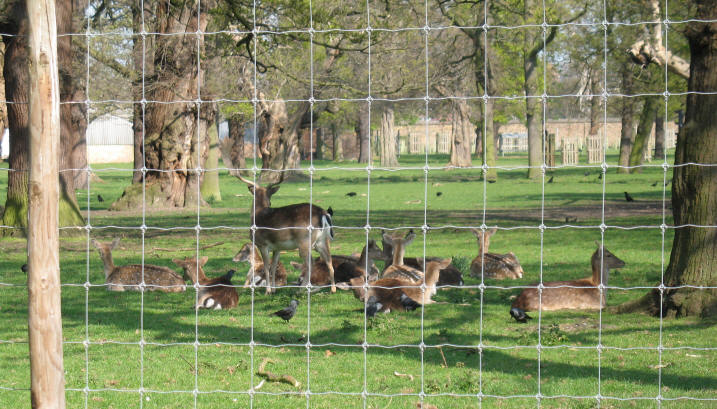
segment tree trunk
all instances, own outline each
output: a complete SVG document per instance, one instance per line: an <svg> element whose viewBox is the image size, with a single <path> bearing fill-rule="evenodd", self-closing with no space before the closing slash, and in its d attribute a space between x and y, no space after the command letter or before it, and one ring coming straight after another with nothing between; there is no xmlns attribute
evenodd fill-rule
<svg viewBox="0 0 717 409"><path fill-rule="evenodd" d="M275 170L298 169L300 165L299 140L298 134L303 115L309 110L310 106L309 102L301 102L296 111L290 118L284 100L279 100L271 103L262 113L259 133L260 153L262 157L262 164L261 183L275 183L280 180L281 174ZM298 170L294 170L284 175L285 180L289 176L297 176L302 173Z"/></svg>
<svg viewBox="0 0 717 409"><path fill-rule="evenodd" d="M483 134L483 125L479 125L475 127L475 143L474 156L478 157L482 157L483 149L483 141L482 143L483 138L482 134Z"/></svg>
<svg viewBox="0 0 717 409"><path fill-rule="evenodd" d="M207 140L209 144L207 157L205 165L206 170L203 177L200 190L203 199L210 203L222 200L219 182L219 175L218 166L219 152L218 129L216 125L216 105L212 104L207 109L207 114L206 118L202 118L203 126L204 130L199 133L206 132L207 136Z"/></svg>
<svg viewBox="0 0 717 409"><path fill-rule="evenodd" d="M28 112L27 108L28 82L27 17L25 3L20 0L11 5L13 21L10 25L17 36L4 36L5 47L4 64L5 92L8 101L15 102L8 105L8 126L10 130L10 148L9 167L17 171L8 172L8 190L2 224L22 229L6 229L2 234L9 235L23 234L27 225L28 165ZM73 160L83 155L74 151L84 149L84 129L78 130L72 128L84 124L84 102L80 104L61 104L61 115L62 129L61 133L62 149L58 153L61 169L71 169L85 166L84 164L74 165ZM75 198L75 173L68 171L60 173L60 191L59 214L61 227L85 225ZM58 59L60 66L60 84L63 101L72 99L73 94L72 73L67 69L71 66L72 54L69 45L69 35L58 38ZM65 33L71 30L72 4L70 0L62 0L56 5L58 33Z"/></svg>
<svg viewBox="0 0 717 409"><path fill-rule="evenodd" d="M87 148L85 136L87 127L85 97L82 85L77 79L73 72L73 64L75 56L71 34L75 32L73 28L73 0L57 0L56 5L57 31L59 35L57 41L58 65L60 84L60 96L62 104L60 106L61 132L61 148L59 153L60 183L60 212L63 226L81 226L85 224L78 205L75 194L76 189L87 187L87 172L83 170L72 170L85 168L87 164Z"/></svg>
<svg viewBox="0 0 717 409"><path fill-rule="evenodd" d="M717 104L717 95L708 93L717 89L717 27L714 23L698 23L690 23L686 31L691 53L690 75L686 107L685 125L677 142L675 157L675 165L692 162L703 164L717 164L717 118L713 109ZM694 285L717 286L717 228L685 227L675 229L672 251L665 277L667 286ZM684 225L717 226L717 168L705 166L681 166L674 169L672 195L674 221L676 226ZM684 288L667 291L665 305L669 312L679 316L694 315L713 316L717 311L717 290L701 290ZM717 20L717 1L712 0L699 4L696 17L701 20Z"/></svg>
<svg viewBox="0 0 717 409"><path fill-rule="evenodd" d="M315 158L318 160L324 160L324 151L325 147L324 136L324 128L320 127L315 128L316 134L315 140L316 152Z"/></svg>
<svg viewBox="0 0 717 409"><path fill-rule="evenodd" d="M5 82L3 72L5 47L4 42L0 41L0 56L4 56L0 60L0 102L0 123L0 143L1 145L4 135L4 129L8 126L7 117L7 112L5 93ZM4 152L2 153L6 154L9 152Z"/></svg>
<svg viewBox="0 0 717 409"><path fill-rule="evenodd" d="M332 149L332 161L343 161L343 151L342 142L339 131L337 123L331 123L332 142L333 140Z"/></svg>
<svg viewBox="0 0 717 409"><path fill-rule="evenodd" d="M468 167L472 165L471 158L471 140L474 133L472 124L470 122L470 110L466 99L454 99L450 101L452 106L451 151L451 157L448 166L461 167Z"/></svg>
<svg viewBox="0 0 717 409"><path fill-rule="evenodd" d="M664 110L657 108L657 114L655 120L655 148L654 157L664 159L665 151L665 121Z"/></svg>
<svg viewBox="0 0 717 409"><path fill-rule="evenodd" d="M591 94L593 95L591 98L590 121L589 135L597 135L602 124L601 111L601 101L602 97L598 95L600 84L600 80L593 75L592 74L591 83Z"/></svg>
<svg viewBox="0 0 717 409"><path fill-rule="evenodd" d="M629 166L635 166L642 165L644 161L644 152L647 147L649 138L651 134L657 109L660 101L660 97L652 96L644 97L644 104L633 146L630 156ZM630 173L642 172L640 167L634 167L630 169Z"/></svg>
<svg viewBox="0 0 717 409"><path fill-rule="evenodd" d="M669 287L686 286L717 287L717 228L696 226L717 226L717 168L710 166L675 166L673 177L672 196L674 224L682 227L676 228L669 263L665 273L665 285ZM695 22L685 29L690 48L691 59L686 106L685 124L677 141L675 156L675 165L690 163L709 164L717 163L717 117L713 111L717 103L717 96L712 93L717 87L717 28L714 23ZM695 316L712 317L717 313L717 289L678 288L666 289L662 298L659 290L653 290L640 300L621 306L620 310L629 311L644 307L650 312L669 317ZM717 20L717 1L711 0L698 4L696 20Z"/></svg>
<svg viewBox="0 0 717 409"><path fill-rule="evenodd" d="M358 120L356 129L359 148L359 154L358 163L369 163L371 159L370 144L370 122L368 104L362 104L359 109L358 116Z"/></svg>
<svg viewBox="0 0 717 409"><path fill-rule="evenodd" d="M636 98L624 97L622 99L621 124L621 132L619 162L620 167L617 168L617 173L629 174L629 169L625 168L629 165L629 160L634 141L634 126L635 106ZM622 69L622 93L626 95L631 95L634 90L634 77L630 66L624 62Z"/></svg>
<svg viewBox="0 0 717 409"><path fill-rule="evenodd" d="M394 111L392 106L390 103L385 105L382 114L380 137L380 165L383 167L395 167L399 166L396 151L396 135L394 125Z"/></svg>
<svg viewBox="0 0 717 409"><path fill-rule="evenodd" d="M197 69L196 56L203 51L203 36L195 33L205 31L208 21L207 2L201 2L202 8L198 14L196 5L192 2L181 5L159 2L155 14L157 33L187 33L180 35L159 35L145 61L153 61L155 74L150 78L145 78L145 94L147 100L159 102L147 104L144 120L144 133L145 165L148 169L145 180L146 192L144 197L142 184L136 184L127 188L120 199L111 206L114 210L138 208L142 206L162 208L191 206L197 203L201 175L192 170L204 165L208 151L207 134L199 135L201 126L197 110L205 111L208 105L197 106L194 102L173 102L178 101L195 101L198 97L198 86L204 83L203 71Z"/></svg>
<svg viewBox="0 0 717 409"><path fill-rule="evenodd" d="M539 95L538 91L539 81L537 69L538 69L538 55L542 47L542 35L538 34L540 30L533 28L526 28L524 34L523 52L524 86L526 117L526 122L528 145L528 179L534 179L540 177L542 174L540 167L543 163L543 134L541 130L540 101L536 96ZM532 0L526 0L524 6L526 12L525 21L526 25L536 19L531 13L535 13L536 3ZM540 41L540 45L536 45L536 41Z"/></svg>

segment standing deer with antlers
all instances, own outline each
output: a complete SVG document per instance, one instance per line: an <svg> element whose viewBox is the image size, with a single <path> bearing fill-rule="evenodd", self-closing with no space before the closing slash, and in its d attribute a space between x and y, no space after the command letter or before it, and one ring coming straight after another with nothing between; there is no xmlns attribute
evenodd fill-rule
<svg viewBox="0 0 717 409"><path fill-rule="evenodd" d="M336 291L332 262L330 252L330 242L333 238L332 219L333 209L325 210L318 206L308 203L295 204L272 209L270 200L272 195L277 192L283 179L283 172L280 180L266 187L262 187L258 184L238 175L239 179L247 184L254 197L253 201L252 222L256 227L253 241L260 252L263 260L269 260L269 252L273 253L269 267L264 262L265 276L269 282L265 293L272 293L275 286L276 271L281 250L289 250L298 249L306 269L311 265L311 248L316 249L329 268L329 272L332 294Z"/></svg>

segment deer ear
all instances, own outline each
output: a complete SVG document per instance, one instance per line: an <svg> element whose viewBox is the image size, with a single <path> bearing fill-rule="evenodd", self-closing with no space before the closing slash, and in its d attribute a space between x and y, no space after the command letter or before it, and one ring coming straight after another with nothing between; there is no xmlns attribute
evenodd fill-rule
<svg viewBox="0 0 717 409"><path fill-rule="evenodd" d="M412 228L407 235L405 237L404 241L404 245L408 245L415 239L416 235L413 231Z"/></svg>
<svg viewBox="0 0 717 409"><path fill-rule="evenodd" d="M91 242L94 246L99 248L100 247L100 243L95 239L93 239L95 238L91 239Z"/></svg>
<svg viewBox="0 0 717 409"><path fill-rule="evenodd" d="M254 190L254 186L250 185L247 185L248 190L253 194L255 192Z"/></svg>
<svg viewBox="0 0 717 409"><path fill-rule="evenodd" d="M496 233L498 229L497 228L493 228L489 230L488 229L489 236L491 236Z"/></svg>
<svg viewBox="0 0 717 409"><path fill-rule="evenodd" d="M598 248L602 248L602 244L598 241L596 239L595 244L596 244Z"/></svg>
<svg viewBox="0 0 717 409"><path fill-rule="evenodd" d="M183 261L179 259L174 258L173 257L172 262L180 266L182 266L183 262Z"/></svg>
<svg viewBox="0 0 717 409"><path fill-rule="evenodd" d="M115 238L112 242L110 248L113 249L119 244L120 240L120 238Z"/></svg>
<svg viewBox="0 0 717 409"><path fill-rule="evenodd" d="M208 260L208 256L202 256L199 260L199 265L203 266Z"/></svg>
<svg viewBox="0 0 717 409"><path fill-rule="evenodd" d="M268 188L267 189L267 193L270 197L271 196L277 192L279 190L280 186L281 185L274 185L276 186L272 186Z"/></svg>

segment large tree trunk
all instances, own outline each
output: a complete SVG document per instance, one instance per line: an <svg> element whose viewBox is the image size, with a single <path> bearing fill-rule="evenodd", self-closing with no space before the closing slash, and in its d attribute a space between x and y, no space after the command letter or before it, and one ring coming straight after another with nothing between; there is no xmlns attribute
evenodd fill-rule
<svg viewBox="0 0 717 409"><path fill-rule="evenodd" d="M629 165L631 166L630 173L641 172L641 168L636 166L642 165L644 161L644 152L647 147L649 138L651 134L657 109L660 101L659 97L652 96L644 97L644 104L633 146L630 156L630 160Z"/></svg>
<svg viewBox="0 0 717 409"><path fill-rule="evenodd" d="M1 144L3 139L4 133L4 129L8 126L7 119L7 109L5 101L5 82L3 72L5 47L4 42L0 41L0 56L3 56L0 59L0 142ZM9 152L4 152L5 155Z"/></svg>
<svg viewBox="0 0 717 409"><path fill-rule="evenodd" d="M396 151L396 134L394 126L394 111L392 105L389 103L384 106L382 113L380 136L380 165L383 167L396 167L399 165Z"/></svg>
<svg viewBox="0 0 717 409"><path fill-rule="evenodd" d="M497 155L496 150L497 127L493 120L494 116L493 112L495 100L490 98L483 103L484 141L481 141L483 146L483 163L488 167L483 173L483 177L490 183L496 182L498 178L496 166ZM479 73L476 77L479 83L478 90L482 90L485 86L488 95L493 96L498 95L498 91L496 75L497 74L492 62L495 56L492 48L494 31L490 30L484 35L479 31L478 37L484 54L487 58L483 56L475 57L481 59L480 61L484 67L483 73ZM493 20L492 14L488 13L486 17L486 23L490 25ZM487 11L491 7L490 0L486 0L486 7Z"/></svg>
<svg viewBox="0 0 717 409"><path fill-rule="evenodd" d="M311 108L309 102L301 102L293 116L289 116L284 100L279 100L271 103L262 113L259 134L260 151L262 158L262 164L261 183L277 183L281 177L281 173L275 170L295 169L284 174L284 180L292 176L297 176L301 173L298 169L300 165L299 140L298 134L303 115Z"/></svg>
<svg viewBox="0 0 717 409"><path fill-rule="evenodd" d="M471 158L471 145L472 135L474 134L473 127L470 121L470 110L466 99L454 99L450 101L452 106L451 153L450 161L447 166L462 167L468 167L472 165Z"/></svg>
<svg viewBox="0 0 717 409"><path fill-rule="evenodd" d="M635 106L636 98L624 97L622 99L621 124L621 132L619 162L618 163L621 167L617 167L617 173L629 173L629 169L627 168L634 141L634 126ZM622 72L622 93L626 95L632 95L634 88L634 78L629 65L623 63Z"/></svg>
<svg viewBox="0 0 717 409"><path fill-rule="evenodd" d="M717 117L713 108L717 105L717 95L708 93L717 89L717 24L696 22L685 28L690 47L691 58L690 73L686 106L685 125L677 142L675 158L675 166L686 163L717 164ZM695 286L717 286L717 228L691 227L676 228L669 264L665 274L666 286L690 285ZM717 226L717 168L708 166L679 166L674 169L672 193L673 213L675 225ZM665 307L669 313L681 316L694 315L713 316L717 311L717 290L700 290L689 288L666 291ZM700 3L697 8L697 18L701 20L717 20L717 1L709 0Z"/></svg>
<svg viewBox="0 0 717 409"><path fill-rule="evenodd" d="M60 106L61 132L61 148L59 165L60 173L60 213L63 219L63 226L81 226L85 224L78 205L75 194L76 189L87 187L87 172L81 169L87 167L87 147L85 138L87 125L86 114L85 95L81 84L73 72L73 64L75 57L71 34L75 32L73 28L73 0L58 0L56 6L57 30L58 34L57 45L61 105Z"/></svg>
<svg viewBox="0 0 717 409"><path fill-rule="evenodd" d="M22 228L4 230L4 234L24 234L24 229L27 225L28 174L28 113L27 106L28 90L27 19L25 3L17 0L11 7L12 20L7 27L14 36L3 36L6 48L4 65L5 91L7 100L15 103L8 105L8 123L10 131L10 147L9 168L16 170L8 173L8 190L2 224ZM84 102L80 104L64 104L61 108L61 119L62 123L61 138L63 148L58 152L61 169L71 169L85 167L84 163L76 164L72 161L84 155L74 151L84 149ZM73 170L60 173L60 191L59 214L61 227L74 226L81 226L85 224L76 201L75 194L76 179ZM72 83L72 54L69 41L70 35L58 38L58 59L60 66L60 84L63 101L72 100L76 84ZM58 33L66 33L72 30L72 0L59 0L56 8ZM83 126L82 129L73 129L74 126Z"/></svg>
<svg viewBox="0 0 717 409"><path fill-rule="evenodd" d="M145 79L146 100L158 102L147 104L144 121L145 127L144 149L145 165L148 169L145 180L146 192L142 195L142 184L135 184L127 188L120 199L111 206L116 210L145 206L161 208L187 206L199 202L198 191L201 175L192 170L204 165L208 150L207 134L200 135L201 124L198 118L198 106L193 102L174 102L196 100L198 96L198 87L204 84L203 72L197 69L197 56L203 49L203 36L195 33L205 31L208 21L207 2L201 2L202 8L198 15L196 4L189 2L182 5L159 2L155 14L157 23L155 28L158 33L187 33L179 35L158 35L152 48L153 53L146 60L153 61L155 76ZM207 110L208 105L201 105L201 111Z"/></svg>
<svg viewBox="0 0 717 409"><path fill-rule="evenodd" d="M688 165L674 167L672 190L673 217L676 228L669 263L665 273L665 285L669 287L696 286L717 287L717 228L697 226L717 226L717 167ZM691 57L685 123L677 142L674 165L682 165L688 163L717 164L717 117L713 108L717 105L717 96L712 93L717 87L717 23L693 22L684 30L689 42ZM717 312L717 290L684 287L665 290L662 298L659 290L653 290L640 300L620 307L627 311L646 306L650 312L670 317L693 316L713 317ZM698 3L695 19L704 21L717 19L717 0L710 0Z"/></svg>
<svg viewBox="0 0 717 409"><path fill-rule="evenodd" d="M370 122L368 104L361 104L358 114L358 120L356 128L357 138L358 140L359 154L358 163L369 163L371 159L370 144Z"/></svg>
<svg viewBox="0 0 717 409"><path fill-rule="evenodd" d="M664 109L657 108L657 114L655 118L655 148L654 157L664 159L665 151L665 122Z"/></svg>
<svg viewBox="0 0 717 409"><path fill-rule="evenodd" d="M143 88L145 78L152 78L155 69L149 58L145 61L144 57L153 55L153 36L144 36L134 35L133 40L132 61L133 65L132 94L134 101L142 101L145 96ZM132 184L142 183L142 168L145 164L144 159L144 109L141 103L135 102L133 106L133 175ZM142 21L144 21L146 31L153 20L152 2L143 2L139 0L131 0L133 28L135 33L142 32Z"/></svg>
<svg viewBox="0 0 717 409"><path fill-rule="evenodd" d="M202 122L200 133L206 132L209 145L207 157L205 165L206 170L201 184L201 194L203 199L209 202L221 201L221 193L220 189L218 165L219 153L218 128L216 125L217 109L214 103L206 109L207 115L201 118Z"/></svg>

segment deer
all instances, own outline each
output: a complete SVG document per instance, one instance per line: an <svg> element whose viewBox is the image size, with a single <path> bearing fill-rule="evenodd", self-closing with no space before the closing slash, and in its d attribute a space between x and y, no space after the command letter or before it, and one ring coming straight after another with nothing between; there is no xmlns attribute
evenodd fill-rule
<svg viewBox="0 0 717 409"><path fill-rule="evenodd" d="M461 271L451 264L440 271L439 278L437 286L461 286L464 284ZM382 236L383 252L382 258L384 259L386 267L384 271L384 276L390 267L396 264L393 257L397 255L394 249L394 243L398 238L383 234ZM425 264L431 261L438 261L442 259L438 257L415 258L413 257L403 257L403 252L400 256L401 264L406 266L400 270L407 272L406 268L411 268L420 272L425 268ZM409 245L412 240L406 241L412 233L412 229L403 239L403 246Z"/></svg>
<svg viewBox="0 0 717 409"><path fill-rule="evenodd" d="M381 249L374 240L369 240L367 245L364 246L358 260L354 261L352 257L348 256L332 256L333 267L335 274L335 281L338 283L348 283L352 278L368 276L370 281L377 279L377 273L370 272L367 274L365 268L368 264L369 267L373 265L373 259L381 257L382 253ZM329 282L329 271L325 262L319 258L315 258L312 265L311 272L311 284L319 286L327 285ZM291 262L292 267L301 272L298 285L306 285L308 272L300 263Z"/></svg>
<svg viewBox="0 0 717 409"><path fill-rule="evenodd" d="M452 258L448 258L438 261L431 261L427 263L425 277L417 282L404 277L386 278L382 278L376 281L371 284L367 294L367 304L366 311L368 316L372 316L378 311L387 313L393 310L403 311L416 309L418 306L430 304L434 302L431 298L436 292L436 284L439 278L440 270L446 268L451 262Z"/></svg>
<svg viewBox="0 0 717 409"><path fill-rule="evenodd" d="M149 291L178 292L182 292L186 290L186 285L184 279L178 274L168 267L145 264L136 264L121 266L115 266L112 255L112 250L118 246L121 238L115 238L110 244L102 243L92 238L92 243L96 247L103 262L105 279L108 291L142 291L143 283Z"/></svg>
<svg viewBox="0 0 717 409"><path fill-rule="evenodd" d="M248 262L250 266L243 288L246 288L250 286L252 282L257 286L266 286L268 282L267 277L263 275L265 273L264 264L259 251L250 242L243 245L233 258L232 261L237 262ZM283 264L279 260L276 270L276 281L278 286L285 286L287 283L287 272Z"/></svg>
<svg viewBox="0 0 717 409"><path fill-rule="evenodd" d="M197 301L195 309L204 308L218 310L235 308L238 303L238 294L236 290L233 286L231 279L236 270L231 270L223 276L211 279L207 277L204 272L203 267L209 259L206 255L198 259L194 257L190 257L183 259L172 259L173 262L183 269L184 274L196 285L200 285Z"/></svg>
<svg viewBox="0 0 717 409"><path fill-rule="evenodd" d="M524 272L515 254L511 252L504 254L488 253L491 238L496 232L498 228L493 228L485 232L471 227L471 231L478 241L478 254L473 260L471 264L471 276L480 278L482 274L485 278L502 279L510 278L515 279L522 278Z"/></svg>
<svg viewBox="0 0 717 409"><path fill-rule="evenodd" d="M517 308L519 312L541 310L545 311L565 309L603 309L606 305L606 299L607 289L600 290L599 285L608 286L609 269L622 268L626 263L596 241L597 247L591 258L592 275L586 278L568 281L556 281L543 283L542 297L539 297L538 288L525 288L512 303L512 308Z"/></svg>
<svg viewBox="0 0 717 409"><path fill-rule="evenodd" d="M330 242L333 238L332 217L333 212L331 208L327 210L315 205L308 203L295 204L276 208L271 207L271 198L279 189L284 177L283 172L279 181L265 188L241 176L237 175L247 186L253 197L252 224L257 227L253 232L253 241L261 254L262 260L269 260L269 252L274 253L268 268L264 262L265 275L269 283L266 289L267 294L272 293L276 285L276 271L280 255L280 251L298 249L301 258L307 267L311 262L311 248L316 249L328 267L332 293L336 293L336 288L330 250Z"/></svg>

